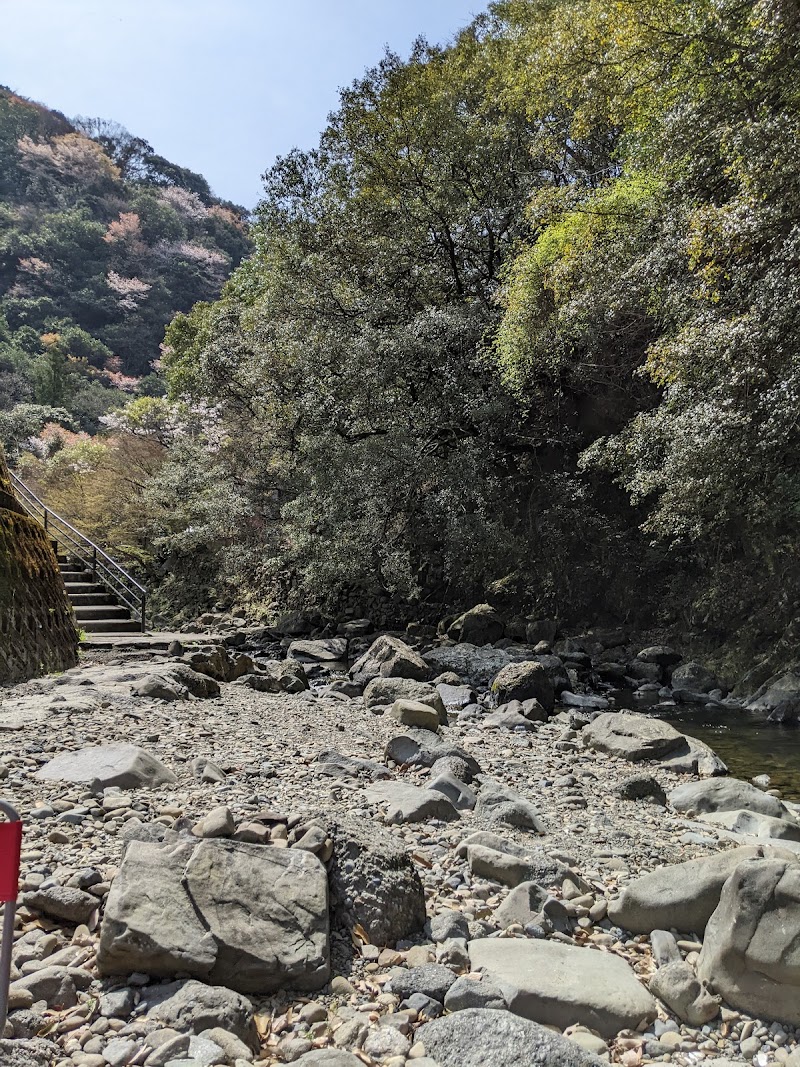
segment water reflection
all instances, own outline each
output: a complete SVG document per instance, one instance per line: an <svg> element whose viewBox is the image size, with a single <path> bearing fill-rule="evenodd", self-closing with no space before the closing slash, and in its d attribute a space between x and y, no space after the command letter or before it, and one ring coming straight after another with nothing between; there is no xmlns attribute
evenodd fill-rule
<svg viewBox="0 0 800 1067"><path fill-rule="evenodd" d="M767 774L772 778L770 788L779 789L785 798L800 803L800 728L766 724L763 718L744 712L719 711L680 709L665 719L677 728L707 743L726 763L732 776L748 781L756 775Z"/></svg>

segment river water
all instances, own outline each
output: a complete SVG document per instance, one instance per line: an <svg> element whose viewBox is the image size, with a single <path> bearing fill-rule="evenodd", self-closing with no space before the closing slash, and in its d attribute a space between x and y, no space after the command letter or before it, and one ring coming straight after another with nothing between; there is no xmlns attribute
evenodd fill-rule
<svg viewBox="0 0 800 1067"><path fill-rule="evenodd" d="M775 724L768 724L760 717L744 711L709 710L705 709L692 711L688 709L666 720L678 729L707 743L727 764L731 776L747 781L757 775L766 774L771 777L770 788L779 789L785 799L800 802L800 727L785 727Z"/></svg>

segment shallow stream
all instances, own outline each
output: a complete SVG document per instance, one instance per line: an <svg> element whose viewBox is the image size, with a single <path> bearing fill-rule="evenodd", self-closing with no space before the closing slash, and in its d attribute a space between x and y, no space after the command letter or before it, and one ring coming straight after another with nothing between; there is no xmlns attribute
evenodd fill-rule
<svg viewBox="0 0 800 1067"><path fill-rule="evenodd" d="M748 781L755 776L765 774L771 776L770 788L779 789L785 799L800 802L800 727L788 727L765 723L764 719L744 711L687 710L666 720L678 729L707 743L726 763L732 776Z"/></svg>

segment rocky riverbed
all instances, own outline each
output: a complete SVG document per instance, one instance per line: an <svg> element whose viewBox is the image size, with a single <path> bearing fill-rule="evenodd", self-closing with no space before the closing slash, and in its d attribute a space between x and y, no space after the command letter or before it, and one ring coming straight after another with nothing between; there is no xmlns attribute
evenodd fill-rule
<svg viewBox="0 0 800 1067"><path fill-rule="evenodd" d="M9 1065L203 1067L296 1062L301 1067L575 1065L615 1062L800 1064L800 810L759 784L732 780L711 750L651 715L618 711L612 670L599 686L589 653L546 644L427 643L360 632L358 624L343 636L290 642L274 634L236 634L228 647L159 655L119 653L89 656L73 671L2 691L3 796L20 809L25 825L10 1012L0 1062ZM649 649L633 660L636 686L663 689L677 661L670 650Z"/></svg>

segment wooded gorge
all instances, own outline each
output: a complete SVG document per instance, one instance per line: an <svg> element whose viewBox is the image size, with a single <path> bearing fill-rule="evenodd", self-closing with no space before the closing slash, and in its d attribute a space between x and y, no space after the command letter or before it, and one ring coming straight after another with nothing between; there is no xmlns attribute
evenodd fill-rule
<svg viewBox="0 0 800 1067"><path fill-rule="evenodd" d="M510 0L494 4L445 49L418 42L407 60L391 53L346 90L315 148L281 158L264 176L264 196L249 227L241 210L214 197L203 179L154 155L147 143L99 121L72 122L4 91L0 98L0 432L18 467L54 507L122 554L154 588L163 617L184 619L216 605L266 617L286 605L392 621L433 620L486 599L512 615L550 615L575 624L624 623L700 636L740 666L769 649L796 617L798 592L800 325L797 273L800 239L798 8L786 0Z"/></svg>

